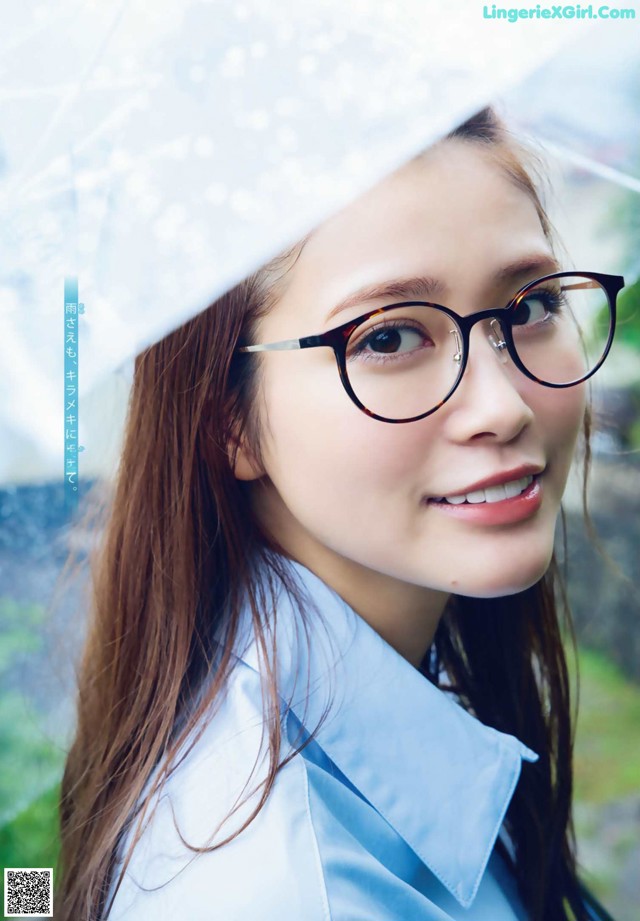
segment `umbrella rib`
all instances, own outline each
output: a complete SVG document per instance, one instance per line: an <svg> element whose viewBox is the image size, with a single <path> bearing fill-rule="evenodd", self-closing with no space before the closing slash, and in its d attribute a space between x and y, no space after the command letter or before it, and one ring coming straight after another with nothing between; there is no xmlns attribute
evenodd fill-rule
<svg viewBox="0 0 640 921"><path fill-rule="evenodd" d="M606 165L557 143L549 141L536 133L536 139L552 153L605 179L640 193L640 179L622 171Z"/></svg>

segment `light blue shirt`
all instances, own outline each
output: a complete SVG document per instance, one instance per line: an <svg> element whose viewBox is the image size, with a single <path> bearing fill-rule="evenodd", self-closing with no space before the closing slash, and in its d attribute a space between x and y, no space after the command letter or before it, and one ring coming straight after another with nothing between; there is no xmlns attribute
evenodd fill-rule
<svg viewBox="0 0 640 921"><path fill-rule="evenodd" d="M277 666L282 704L283 744L280 758L302 742L297 733L311 733L330 701L331 708L314 741L280 770L270 796L256 818L230 843L210 853L195 855L182 844L173 822L191 845L204 846L219 842L240 828L259 802L261 788L217 831L226 814L264 779L268 763L268 730L264 727L261 683L262 655L251 636L248 608L244 608L236 664L219 710L161 792L158 809L137 845L108 921L161 921L165 919L252 921L527 921L509 870L494 848L524 760L535 761L538 756L515 738L482 724L402 657L322 581L302 565L291 562L291 569L321 614L309 613L309 645L298 612L282 590L276 608Z"/></svg>

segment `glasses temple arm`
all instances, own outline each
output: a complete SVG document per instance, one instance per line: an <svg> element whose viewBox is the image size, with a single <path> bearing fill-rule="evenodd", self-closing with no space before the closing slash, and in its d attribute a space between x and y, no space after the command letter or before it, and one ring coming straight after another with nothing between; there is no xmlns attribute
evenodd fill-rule
<svg viewBox="0 0 640 921"><path fill-rule="evenodd" d="M273 343L244 346L238 348L238 352L257 352L268 351L291 350L297 350L303 347L300 339L291 339Z"/></svg>
<svg viewBox="0 0 640 921"><path fill-rule="evenodd" d="M296 350L328 344L324 340L324 336L319 335L305 337L298 339L290 339L272 343L244 346L238 348L237 351L244 352L279 351L286 350Z"/></svg>

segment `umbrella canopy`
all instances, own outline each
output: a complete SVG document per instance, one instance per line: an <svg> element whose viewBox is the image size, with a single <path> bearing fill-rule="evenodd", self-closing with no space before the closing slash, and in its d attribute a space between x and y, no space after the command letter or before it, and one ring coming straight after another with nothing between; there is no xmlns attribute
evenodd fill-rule
<svg viewBox="0 0 640 921"><path fill-rule="evenodd" d="M393 3L317 0L312 7L276 0L196 2L157 1L152 12L139 0L114 5L66 0L49 8L31 0L14 8L3 40L0 136L0 324L0 439L0 484L61 478L63 469L65 342L64 279L76 282L84 310L77 323L78 429L88 467L104 455L83 425L82 399L117 368L130 368L132 356L201 310L254 269L501 93L518 84L561 48L593 32L593 22L531 20L514 23L486 17L476 0L444 5L438 0L404 0Z"/></svg>

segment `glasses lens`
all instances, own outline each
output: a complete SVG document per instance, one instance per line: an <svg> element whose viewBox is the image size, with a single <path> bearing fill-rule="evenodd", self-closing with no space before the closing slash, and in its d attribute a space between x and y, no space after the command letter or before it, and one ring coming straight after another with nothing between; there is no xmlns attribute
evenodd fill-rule
<svg viewBox="0 0 640 921"><path fill-rule="evenodd" d="M530 373L543 382L555 384L568 384L578 382L599 366L605 353L610 333L611 317L607 293L600 283L584 276L577 275L548 279L525 291L510 313L513 341L519 357Z"/></svg>
<svg viewBox="0 0 640 921"><path fill-rule="evenodd" d="M347 373L352 389L362 404L373 413L384 418L399 421L419 416L438 406L455 386L460 375L462 335L457 324L442 311L425 305L414 305L391 309L370 318L355 329L347 343L346 356Z"/></svg>

